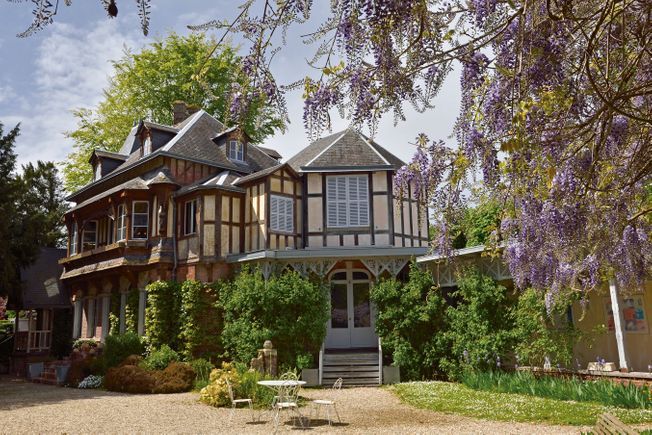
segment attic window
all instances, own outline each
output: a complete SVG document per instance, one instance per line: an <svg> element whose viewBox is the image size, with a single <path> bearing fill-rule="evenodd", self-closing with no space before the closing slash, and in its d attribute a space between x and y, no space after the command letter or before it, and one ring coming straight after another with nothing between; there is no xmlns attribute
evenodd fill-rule
<svg viewBox="0 0 652 435"><path fill-rule="evenodd" d="M149 155L152 151L152 143L151 136L150 138L149 136L145 138L143 145L143 156Z"/></svg>
<svg viewBox="0 0 652 435"><path fill-rule="evenodd" d="M244 162L244 148L243 144L239 141L235 140L230 140L228 143L228 157L232 160L241 161L239 162Z"/></svg>

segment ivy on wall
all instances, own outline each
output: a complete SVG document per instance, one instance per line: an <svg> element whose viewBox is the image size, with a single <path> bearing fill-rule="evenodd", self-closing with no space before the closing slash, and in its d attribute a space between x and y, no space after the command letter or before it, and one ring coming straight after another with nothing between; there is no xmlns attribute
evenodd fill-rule
<svg viewBox="0 0 652 435"><path fill-rule="evenodd" d="M174 349L178 349L179 339L180 284L173 281L157 281L147 285L146 289L147 293L147 303L145 313L145 329L149 344L153 349L159 349L164 343Z"/></svg>
<svg viewBox="0 0 652 435"><path fill-rule="evenodd" d="M218 355L222 355L223 349L220 338L223 327L223 311L219 303L219 292L224 283L218 282L209 284L194 280L184 282L180 288L181 295L180 300L180 313L179 338L180 344L179 351L186 359L203 358L215 361Z"/></svg>

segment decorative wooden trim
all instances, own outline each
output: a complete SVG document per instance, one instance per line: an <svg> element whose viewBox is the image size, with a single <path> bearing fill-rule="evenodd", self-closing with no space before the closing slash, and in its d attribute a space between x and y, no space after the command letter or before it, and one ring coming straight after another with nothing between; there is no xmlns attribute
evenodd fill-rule
<svg viewBox="0 0 652 435"><path fill-rule="evenodd" d="M322 222L323 242L322 246L324 247L327 246L327 235L326 231L327 227L327 205L326 178L326 174L322 173Z"/></svg>
<svg viewBox="0 0 652 435"><path fill-rule="evenodd" d="M229 249L229 254L233 253L233 201L233 197L229 195L229 221L230 225L228 226L229 234L229 246L228 251Z"/></svg>
<svg viewBox="0 0 652 435"><path fill-rule="evenodd" d="M270 250L270 229L271 229L269 225L271 213L270 207L271 201L271 181L268 177L265 181L265 220L264 224L265 232L264 230L265 238L265 248Z"/></svg>
<svg viewBox="0 0 652 435"><path fill-rule="evenodd" d="M221 251L221 243L222 213L221 213L223 197L225 195L221 194L216 195L216 206L215 215L216 219L215 232L215 251L218 258L224 257L227 255Z"/></svg>
<svg viewBox="0 0 652 435"><path fill-rule="evenodd" d="M389 170L387 173L387 184L388 188L387 195L387 202L388 224L389 243L392 247L395 245L394 219L394 208L392 190L393 192L393 179L392 174Z"/></svg>
<svg viewBox="0 0 652 435"><path fill-rule="evenodd" d="M408 201L409 221L411 240L411 246L414 246L414 241L413 236L414 238L413 219L412 194L412 187L410 183L408 183Z"/></svg>
<svg viewBox="0 0 652 435"><path fill-rule="evenodd" d="M370 243L372 246L375 245L375 230L374 207L373 182L373 173L369 171L368 176L368 211L369 215L370 237ZM357 242L355 244L357 247Z"/></svg>

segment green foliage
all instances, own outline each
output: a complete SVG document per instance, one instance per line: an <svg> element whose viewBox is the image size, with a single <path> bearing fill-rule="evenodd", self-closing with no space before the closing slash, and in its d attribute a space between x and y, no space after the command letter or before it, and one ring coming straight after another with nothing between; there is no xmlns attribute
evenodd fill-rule
<svg viewBox="0 0 652 435"><path fill-rule="evenodd" d="M125 332L130 332L137 333L138 313L139 292L135 289L131 289L128 293L126 306L125 307Z"/></svg>
<svg viewBox="0 0 652 435"><path fill-rule="evenodd" d="M215 368L213 364L209 361L205 359L200 358L189 361L190 366L192 367L196 374L194 389L199 390L208 385L210 375L211 371Z"/></svg>
<svg viewBox="0 0 652 435"><path fill-rule="evenodd" d="M249 79L240 69L240 60L233 49L226 43L220 44L215 52L211 53L217 41L200 33L193 33L183 37L171 32L165 39L155 41L137 53L126 52L122 58L113 62L113 71L108 88L104 91L104 98L95 109L84 108L74 112L78 128L67 135L74 140L74 149L64 164L65 186L68 191L75 191L92 180L91 167L87 161L93 149L102 149L115 152L119 151L135 120L146 119L167 125L172 124L172 103L177 100L202 108L219 119L228 122L228 95L231 87L235 82L245 87ZM259 103L254 103L242 123L245 130L256 141L260 141L282 126L282 122Z"/></svg>
<svg viewBox="0 0 652 435"><path fill-rule="evenodd" d="M110 324L109 334L114 335L115 335L119 334L119 318L116 314L112 313L109 313L109 326Z"/></svg>
<svg viewBox="0 0 652 435"><path fill-rule="evenodd" d="M278 276L273 276L266 283L259 269L252 271L245 267L232 282L223 286L220 298L224 311L224 328L222 336L226 356L241 362L249 362L255 355L266 339L271 340L279 355L279 365L296 365L298 355L317 353L326 334L326 322L329 316L327 293L323 286L311 282L295 272L285 272Z"/></svg>
<svg viewBox="0 0 652 435"><path fill-rule="evenodd" d="M446 310L448 328L443 337L449 344L451 353L441 360L442 367L449 377L454 378L460 374L460 363L464 362L467 366L484 369L496 366L496 357L503 358L512 352L514 345L512 302L508 299L506 288L498 284L490 277L481 273L476 267L471 267L462 271L457 278L458 288L452 295L456 302L455 306L449 306Z"/></svg>
<svg viewBox="0 0 652 435"><path fill-rule="evenodd" d="M144 346L139 336L131 331L124 334L112 335L107 335L104 350L102 355L104 360L105 368L109 368L118 366L124 360L131 355L141 355L144 351Z"/></svg>
<svg viewBox="0 0 652 435"><path fill-rule="evenodd" d="M170 346L164 344L158 349L153 351L144 359L143 364L144 367L150 370L162 370L166 368L170 363L180 361L179 354L173 350Z"/></svg>
<svg viewBox="0 0 652 435"><path fill-rule="evenodd" d="M224 351L219 338L223 327L222 311L219 304L219 295L220 283L208 284L197 281L185 281L181 286L180 292L181 296L179 320L180 326L179 338L180 342L179 350L186 359L199 358L214 359Z"/></svg>
<svg viewBox="0 0 652 435"><path fill-rule="evenodd" d="M402 283L392 278L381 282L371 290L371 299L376 305L378 312L375 326L377 334L382 338L383 353L392 354L394 364L400 366L403 379L410 380L432 378L438 367L439 360L442 356L441 332L445 331L445 302L438 290L434 286L431 273L420 270L416 263L411 263L408 282Z"/></svg>
<svg viewBox="0 0 652 435"><path fill-rule="evenodd" d="M576 377L568 378L548 376L538 377L529 372L508 373L504 372L488 372L466 371L461 379L462 383L471 388L477 390L507 393L515 393L561 400L571 400L581 402L593 402L616 407L634 409L652 409L652 396L649 387L639 386L630 383L626 385L607 380L599 380L589 381L580 379Z"/></svg>
<svg viewBox="0 0 652 435"><path fill-rule="evenodd" d="M568 367L572 361L573 347L582 334L564 318L571 301L564 303L560 300L556 301L551 313L547 312L544 300L544 295L533 289L526 289L519 297L515 312L515 326L514 331L517 341L515 351L518 356L520 365L542 366L547 355L553 363L559 363Z"/></svg>
<svg viewBox="0 0 652 435"><path fill-rule="evenodd" d="M502 211L501 205L494 200L481 196L478 201L478 204L474 207L468 207L464 209L459 217L452 222L451 227L451 233L453 237L453 247L457 249L474 246L483 245L489 242L492 232L499 228ZM431 227L431 231L436 231L435 227ZM434 232L430 236L435 237Z"/></svg>
<svg viewBox="0 0 652 435"><path fill-rule="evenodd" d="M15 148L15 143L20 131L19 125L3 135L3 126L0 121L0 199L0 239L4 241L0 246L0 296L9 295L13 301L20 301L20 269L27 267L37 258L41 247L58 247L64 243L64 232L61 223L61 217L66 209L56 167L53 163L38 162L34 165L30 163L23 166L21 175L17 174Z"/></svg>
<svg viewBox="0 0 652 435"><path fill-rule="evenodd" d="M441 382L399 383L391 388L403 402L419 408L440 412L458 414L481 419L511 422L541 422L560 425L575 425L594 426L598 415L609 411L627 424L652 422L652 411L608 407L595 403L557 400L526 395L473 390L461 384Z"/></svg>
<svg viewBox="0 0 652 435"><path fill-rule="evenodd" d="M269 408L274 398L274 392L270 389L266 387L258 385L258 381L265 379L259 372L252 370L247 370L245 366L237 366L231 363L222 363L222 367L211 372L208 385L200 390L200 401L215 407L223 407L231 405L227 384L227 379L231 385L235 399L244 398L248 398L252 399L254 406L261 408Z"/></svg>
<svg viewBox="0 0 652 435"><path fill-rule="evenodd" d="M96 348L98 346L98 342L96 340L92 339L83 338L79 338L74 341L72 345L73 349L81 349L84 347L92 348Z"/></svg>
<svg viewBox="0 0 652 435"><path fill-rule="evenodd" d="M157 281L147 285L147 301L145 315L145 329L149 345L155 349L160 349L164 344L176 349L178 345L179 327L180 285L173 281Z"/></svg>

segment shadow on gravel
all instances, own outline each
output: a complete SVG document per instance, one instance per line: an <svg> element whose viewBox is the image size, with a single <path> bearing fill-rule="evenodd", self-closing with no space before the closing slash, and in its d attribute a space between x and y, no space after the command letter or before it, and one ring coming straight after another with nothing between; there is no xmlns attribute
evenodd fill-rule
<svg viewBox="0 0 652 435"><path fill-rule="evenodd" d="M87 390L32 383L20 378L0 376L0 410L4 411L55 403L61 403L74 400L98 398L108 396L130 396L126 394L110 392L99 390Z"/></svg>

